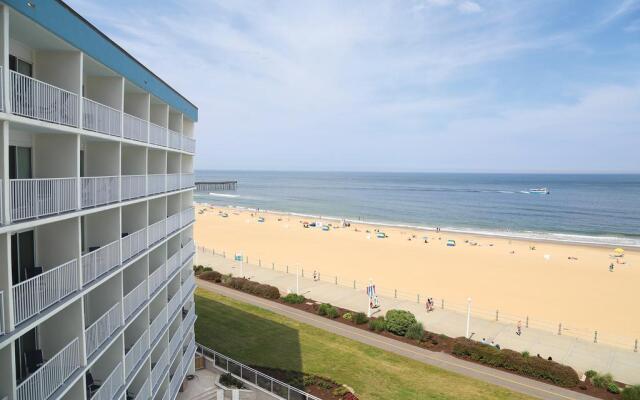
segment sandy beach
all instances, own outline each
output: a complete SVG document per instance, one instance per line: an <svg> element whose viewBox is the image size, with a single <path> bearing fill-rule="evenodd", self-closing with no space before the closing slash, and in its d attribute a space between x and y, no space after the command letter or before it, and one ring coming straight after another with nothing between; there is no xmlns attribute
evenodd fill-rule
<svg viewBox="0 0 640 400"><path fill-rule="evenodd" d="M196 207L195 239L198 245L229 253L241 251L250 261L302 267L309 275L315 269L325 276L338 276L341 282L367 282L370 278L381 288L443 299L449 304L464 307L467 298L472 297L474 310L492 314L499 309L501 316L528 317L537 324L547 323L552 330L561 321L564 328L587 336L596 329L603 339L625 343L640 336L640 321L637 317L638 289L640 282L640 251L626 250L623 258L612 258L613 248L553 242L541 242L475 235L351 223L351 227L342 227L338 221L323 221L333 225L327 230L303 226L303 221L312 222L317 220L304 217L202 205ZM384 232L387 237L377 238L376 229ZM455 240L456 246L447 246L447 240ZM614 272L609 271L610 263L614 263Z"/></svg>

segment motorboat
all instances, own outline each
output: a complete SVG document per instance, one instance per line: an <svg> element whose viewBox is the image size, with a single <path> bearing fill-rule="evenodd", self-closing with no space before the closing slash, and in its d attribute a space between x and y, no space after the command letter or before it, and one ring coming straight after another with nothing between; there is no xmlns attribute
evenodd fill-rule
<svg viewBox="0 0 640 400"><path fill-rule="evenodd" d="M536 194L550 194L550 192L548 188L544 187L542 188L533 188L529 190L529 193Z"/></svg>

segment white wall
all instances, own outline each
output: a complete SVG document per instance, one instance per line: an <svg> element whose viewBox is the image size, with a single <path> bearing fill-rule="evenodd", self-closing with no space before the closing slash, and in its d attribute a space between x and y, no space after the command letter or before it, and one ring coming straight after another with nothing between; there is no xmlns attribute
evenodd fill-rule
<svg viewBox="0 0 640 400"><path fill-rule="evenodd" d="M165 263L167 258L166 255L166 244L162 244L162 245L155 249L149 253L149 274L153 273L158 267Z"/></svg>
<svg viewBox="0 0 640 400"><path fill-rule="evenodd" d="M125 330L124 339L125 348L130 348L141 336L143 332L147 329L149 325L148 314L148 310L146 307L143 312L132 322L129 325Z"/></svg>
<svg viewBox="0 0 640 400"><path fill-rule="evenodd" d="M147 202L141 202L139 203L133 204L122 207L122 214L121 218L122 226L122 232L127 232L131 234L147 226L147 217L148 213L147 208Z"/></svg>
<svg viewBox="0 0 640 400"><path fill-rule="evenodd" d="M150 95L146 93L129 93L125 92L124 99L124 112L137 117L149 121L150 105Z"/></svg>
<svg viewBox="0 0 640 400"><path fill-rule="evenodd" d="M84 76L84 96L90 99L118 110L123 110L124 102L124 78L120 77L110 77Z"/></svg>
<svg viewBox="0 0 640 400"><path fill-rule="evenodd" d="M184 173L193 173L193 156L184 154L182 154L181 157L181 172Z"/></svg>
<svg viewBox="0 0 640 400"><path fill-rule="evenodd" d="M49 359L53 356L74 339L79 337L81 340L80 345L83 345L84 336L83 333L83 324L82 317L83 313L80 300L79 299L68 306L45 321L41 323L38 332L38 339L45 359Z"/></svg>
<svg viewBox="0 0 640 400"><path fill-rule="evenodd" d="M120 213L119 209L112 209L97 213L89 214L84 217L85 231L84 229L86 251L89 247L98 246L104 246L120 238Z"/></svg>
<svg viewBox="0 0 640 400"><path fill-rule="evenodd" d="M190 120L186 117L183 117L183 131L182 133L186 136L193 138L195 137L195 126L194 122Z"/></svg>
<svg viewBox="0 0 640 400"><path fill-rule="evenodd" d="M170 110L169 115L169 129L179 133L182 133L183 127L183 117L182 113Z"/></svg>
<svg viewBox="0 0 640 400"><path fill-rule="evenodd" d="M79 244L79 223L80 218L76 217L36 227L35 234L36 265L43 267L45 271L69 261L77 257Z"/></svg>
<svg viewBox="0 0 640 400"><path fill-rule="evenodd" d="M169 119L169 109L168 105L164 104L153 104L153 102L150 106L150 121L155 124L164 127L168 127Z"/></svg>
<svg viewBox="0 0 640 400"><path fill-rule="evenodd" d="M167 173L169 174L180 173L181 171L181 165L180 154L178 153L172 152L168 152L167 155Z"/></svg>
<svg viewBox="0 0 640 400"><path fill-rule="evenodd" d="M121 170L122 175L138 175L147 173L146 148L141 146L134 146L122 145Z"/></svg>
<svg viewBox="0 0 640 400"><path fill-rule="evenodd" d="M77 145L77 135L72 135L35 134L34 137L34 146L32 150L33 166L34 178L48 178L77 177L79 172L78 169L78 161L79 157Z"/></svg>
<svg viewBox="0 0 640 400"><path fill-rule="evenodd" d="M125 296L127 294L145 279L148 277L148 257L144 256L139 260L129 266L124 270L123 275L123 292Z"/></svg>
<svg viewBox="0 0 640 400"><path fill-rule="evenodd" d="M94 379L100 381L104 381L119 363L123 363L122 355L123 353L123 342L122 338L117 339L112 344L93 365L90 370Z"/></svg>
<svg viewBox="0 0 640 400"><path fill-rule="evenodd" d="M117 303L120 302L123 296L122 290L121 279L118 274L107 281L96 287L84 297L84 315L85 322L84 329L85 329L102 316L113 306Z"/></svg>
<svg viewBox="0 0 640 400"><path fill-rule="evenodd" d="M149 149L148 152L148 170L147 168L149 174L165 174L167 165L167 152L163 150Z"/></svg>
<svg viewBox="0 0 640 400"><path fill-rule="evenodd" d="M165 196L157 199L150 200L148 205L149 209L149 225L166 218L166 214L167 204Z"/></svg>
<svg viewBox="0 0 640 400"><path fill-rule="evenodd" d="M116 142L96 141L85 141L83 145L84 155L85 176L89 177L96 176L116 176L120 174L119 152L120 150L120 144Z"/></svg>
<svg viewBox="0 0 640 400"><path fill-rule="evenodd" d="M34 73L35 78L74 93L81 94L82 71L82 56L80 52L76 51L54 51L36 50L35 53Z"/></svg>

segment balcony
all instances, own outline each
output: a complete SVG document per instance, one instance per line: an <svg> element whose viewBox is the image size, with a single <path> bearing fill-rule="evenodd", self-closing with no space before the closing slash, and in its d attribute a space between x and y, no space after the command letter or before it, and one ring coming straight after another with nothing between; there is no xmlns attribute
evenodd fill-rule
<svg viewBox="0 0 640 400"><path fill-rule="evenodd" d="M167 311L166 307L151 321L149 330L151 343L153 343L159 338L160 334L167 323Z"/></svg>
<svg viewBox="0 0 640 400"><path fill-rule="evenodd" d="M167 276L172 276L174 272L178 270L182 265L180 262L180 251L176 251L167 261Z"/></svg>
<svg viewBox="0 0 640 400"><path fill-rule="evenodd" d="M120 111L87 98L83 98L83 129L105 134L118 137L122 137L122 114Z"/></svg>
<svg viewBox="0 0 640 400"><path fill-rule="evenodd" d="M151 297L162 285L166 279L166 264L162 264L161 266L157 268L154 272L149 275L148 281L148 285L149 289L148 291Z"/></svg>
<svg viewBox="0 0 640 400"><path fill-rule="evenodd" d="M129 139L142 142L147 142L148 132L148 122L140 118L131 115L123 112L123 137Z"/></svg>
<svg viewBox="0 0 640 400"><path fill-rule="evenodd" d="M117 303L109 309L109 310L93 323L85 330L85 336L86 352L87 358L91 357L100 346L105 343L122 324L120 303Z"/></svg>
<svg viewBox="0 0 640 400"><path fill-rule="evenodd" d="M182 297L180 291L178 290L168 302L167 307L168 318L171 319L171 318L176 312L180 307L182 303Z"/></svg>
<svg viewBox="0 0 640 400"><path fill-rule="evenodd" d="M179 363L170 381L170 385L169 392L171 396L170 398L174 398L177 394L180 388L182 382L183 372L183 362L181 358Z"/></svg>
<svg viewBox="0 0 640 400"><path fill-rule="evenodd" d="M151 390L149 377L147 379L138 392L134 398L134 400L146 400L150 398Z"/></svg>
<svg viewBox="0 0 640 400"><path fill-rule="evenodd" d="M135 198L142 197L146 196L147 192L146 187L146 183L147 175L123 175L121 178L121 200L127 200Z"/></svg>
<svg viewBox="0 0 640 400"><path fill-rule="evenodd" d="M175 174L169 174L167 175L166 186L166 191L173 191L181 189L180 184L180 175L182 174L178 174L174 173Z"/></svg>
<svg viewBox="0 0 640 400"><path fill-rule="evenodd" d="M130 292L124 296L123 300L123 304L124 316L125 321L129 319L134 313L137 310L142 306L148 298L147 291L147 284L146 279L139 284Z"/></svg>
<svg viewBox="0 0 640 400"><path fill-rule="evenodd" d="M4 324L4 292L0 290L0 335L4 335L5 331Z"/></svg>
<svg viewBox="0 0 640 400"><path fill-rule="evenodd" d="M128 234L121 239L122 251L122 263L123 263L146 249L148 244L147 239L147 228L143 228L131 234Z"/></svg>
<svg viewBox="0 0 640 400"><path fill-rule="evenodd" d="M167 130L163 127L153 123L149 123L149 143L162 146L167 146Z"/></svg>
<svg viewBox="0 0 640 400"><path fill-rule="evenodd" d="M195 287L196 286L195 279L193 275L189 275L189 276L183 283L181 287L182 294L183 298L183 302L185 301Z"/></svg>
<svg viewBox="0 0 640 400"><path fill-rule="evenodd" d="M81 367L80 347L78 338L75 338L59 352L46 362L35 372L17 386L17 400L43 400L47 399L57 390L64 385L66 380Z"/></svg>
<svg viewBox="0 0 640 400"><path fill-rule="evenodd" d="M195 252L195 246L194 241L191 239L186 243L181 250L181 265L183 265Z"/></svg>
<svg viewBox="0 0 640 400"><path fill-rule="evenodd" d="M75 127L79 127L79 96L76 94L19 73L10 70L10 90L11 110L13 114L52 123Z"/></svg>
<svg viewBox="0 0 640 400"><path fill-rule="evenodd" d="M182 150L191 153L195 153L195 140L191 138L184 136L182 136Z"/></svg>
<svg viewBox="0 0 640 400"><path fill-rule="evenodd" d="M188 311L181 324L181 330L184 336L186 336L191 330L196 318L195 311L195 306L192 304L190 309ZM185 292L183 290L183 296Z"/></svg>
<svg viewBox="0 0 640 400"><path fill-rule="evenodd" d="M148 226L148 241L150 246L160 241L167 236L167 219L163 219Z"/></svg>
<svg viewBox="0 0 640 400"><path fill-rule="evenodd" d="M195 220L194 207L190 207L181 211L181 218L180 216L182 227L183 227L189 224Z"/></svg>
<svg viewBox="0 0 640 400"><path fill-rule="evenodd" d="M57 303L66 297L80 289L79 280L80 279L78 262L74 259L39 275L14 285L12 289L13 293L14 305L15 324L17 325L38 314Z"/></svg>
<svg viewBox="0 0 640 400"><path fill-rule="evenodd" d="M161 379L164 375L164 373L168 367L168 362L169 362L167 349L166 348L156 363L152 365L151 378L152 387L154 397L160 387Z"/></svg>
<svg viewBox="0 0 640 400"><path fill-rule="evenodd" d="M11 217L13 222L68 212L77 209L77 178L44 178L42 179L13 179L10 181L11 199Z"/></svg>
<svg viewBox="0 0 640 400"><path fill-rule="evenodd" d="M120 265L121 258L120 253L120 239L113 242L82 256L83 282L83 286L87 285L116 267Z"/></svg>
<svg viewBox="0 0 640 400"><path fill-rule="evenodd" d="M82 208L95 207L117 202L120 201L119 185L120 179L118 176L102 176L98 177L81 177L81 202Z"/></svg>
<svg viewBox="0 0 640 400"><path fill-rule="evenodd" d="M125 375L127 379L128 379L138 364L142 359L145 354L149 349L149 333L147 329L141 336L131 348L127 351L125 351Z"/></svg>
<svg viewBox="0 0 640 400"><path fill-rule="evenodd" d="M124 384L123 368L122 363L118 363L109 376L101 383L99 388L90 399L93 400L114 400L116 395L123 386Z"/></svg>
<svg viewBox="0 0 640 400"><path fill-rule="evenodd" d="M173 131L169 131L168 136L169 140L168 147L179 150L181 149L181 137L183 136L178 133Z"/></svg>
<svg viewBox="0 0 640 400"><path fill-rule="evenodd" d="M178 326L178 328L174 333L169 342L169 352L170 358L174 358L173 357L176 353L177 349L180 348L183 340L183 336L181 328L181 326Z"/></svg>
<svg viewBox="0 0 640 400"><path fill-rule="evenodd" d="M149 174L148 177L148 185L147 194L150 195L166 192L166 174Z"/></svg>
<svg viewBox="0 0 640 400"><path fill-rule="evenodd" d="M194 174L183 174L185 173L181 174L181 189L188 188L195 186L195 183Z"/></svg>

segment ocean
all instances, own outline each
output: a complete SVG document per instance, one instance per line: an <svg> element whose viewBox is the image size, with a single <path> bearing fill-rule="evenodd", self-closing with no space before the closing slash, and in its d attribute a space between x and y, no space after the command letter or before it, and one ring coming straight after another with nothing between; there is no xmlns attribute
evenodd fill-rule
<svg viewBox="0 0 640 400"><path fill-rule="evenodd" d="M374 223L431 228L439 227L444 230L538 239L546 239L593 244L640 247L640 174L507 174L308 172L225 171L199 170L195 172L197 181L238 180L237 191L196 192L195 200L199 202L240 207L364 221ZM550 194L531 193L530 188L548 187Z"/></svg>

